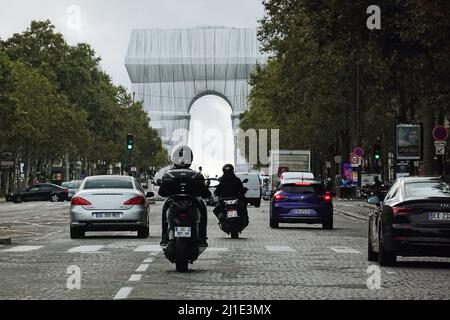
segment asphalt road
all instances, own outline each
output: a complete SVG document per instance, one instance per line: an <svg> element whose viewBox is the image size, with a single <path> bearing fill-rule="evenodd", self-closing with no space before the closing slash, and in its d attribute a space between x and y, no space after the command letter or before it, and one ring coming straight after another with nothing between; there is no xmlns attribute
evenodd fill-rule
<svg viewBox="0 0 450 320"><path fill-rule="evenodd" d="M377 264L367 261L367 224L366 219L369 209L356 202L335 202L335 230L323 230L320 225L280 224L280 229L270 229L268 219L268 203L264 202L260 208L249 207L250 224L239 239L232 239L218 228L216 219L209 206L208 225L209 247L191 267L188 273L177 273L174 266L164 256L159 247L161 201L151 205L150 238L138 240L134 232L87 233L86 239L74 240L69 238L68 219L69 203L38 202L17 204L7 203L0 204L0 230L6 230L13 239L13 244L0 246L0 299L81 299L85 300L100 299L224 300L259 299L279 300L342 299L450 299L450 259L440 258L399 258L398 266L378 269Z"/></svg>

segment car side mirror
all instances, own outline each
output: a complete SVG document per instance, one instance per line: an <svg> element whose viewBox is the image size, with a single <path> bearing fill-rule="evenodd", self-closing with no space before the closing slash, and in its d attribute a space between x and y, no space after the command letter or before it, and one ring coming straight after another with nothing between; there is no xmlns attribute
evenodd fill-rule
<svg viewBox="0 0 450 320"><path fill-rule="evenodd" d="M155 196L156 195L152 192L147 192L146 195L147 198L151 198Z"/></svg>
<svg viewBox="0 0 450 320"><path fill-rule="evenodd" d="M242 183L244 184L248 182L249 180L247 178L243 180Z"/></svg>
<svg viewBox="0 0 450 320"><path fill-rule="evenodd" d="M205 179L205 183L206 187L210 187L211 183L211 182L208 178L206 181Z"/></svg>
<svg viewBox="0 0 450 320"><path fill-rule="evenodd" d="M372 204L378 206L376 207L380 206L380 198L379 200L378 196L373 196L369 197L366 201L367 203Z"/></svg>

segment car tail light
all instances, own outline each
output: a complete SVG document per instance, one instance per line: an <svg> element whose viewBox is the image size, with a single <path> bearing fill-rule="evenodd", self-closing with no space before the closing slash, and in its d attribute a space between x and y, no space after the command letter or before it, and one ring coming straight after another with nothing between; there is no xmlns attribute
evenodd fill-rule
<svg viewBox="0 0 450 320"><path fill-rule="evenodd" d="M188 216L188 214L186 213L180 213L179 216L181 219L186 219Z"/></svg>
<svg viewBox="0 0 450 320"><path fill-rule="evenodd" d="M412 209L403 207L393 207L392 210L393 210L393 214L394 216L407 215L412 212Z"/></svg>
<svg viewBox="0 0 450 320"><path fill-rule="evenodd" d="M273 198L274 201L281 201L285 199L287 199L287 197L283 195L277 193L277 194L274 195Z"/></svg>
<svg viewBox="0 0 450 320"><path fill-rule="evenodd" d="M326 192L323 199L326 201L331 201L332 199L331 194L330 196L330 192Z"/></svg>
<svg viewBox="0 0 450 320"><path fill-rule="evenodd" d="M63 189L64 194L65 193L68 193L69 190L67 189Z"/></svg>
<svg viewBox="0 0 450 320"><path fill-rule="evenodd" d="M305 182L297 182L299 183L295 183L295 185L300 186L311 186L312 184L313 183Z"/></svg>
<svg viewBox="0 0 450 320"><path fill-rule="evenodd" d="M92 203L85 199L81 197L73 197L71 201L71 205L83 205L81 206L88 205L92 205Z"/></svg>
<svg viewBox="0 0 450 320"><path fill-rule="evenodd" d="M140 196L136 196L128 200L123 204L126 205L144 205L145 203L145 198L144 198Z"/></svg>

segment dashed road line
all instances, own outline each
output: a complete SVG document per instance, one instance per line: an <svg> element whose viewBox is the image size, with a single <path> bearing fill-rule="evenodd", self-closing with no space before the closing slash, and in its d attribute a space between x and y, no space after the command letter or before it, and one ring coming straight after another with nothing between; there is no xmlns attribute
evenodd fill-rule
<svg viewBox="0 0 450 320"><path fill-rule="evenodd" d="M117 293L113 299L116 300L122 299L126 299L132 291L135 288L131 287L122 287Z"/></svg>
<svg viewBox="0 0 450 320"><path fill-rule="evenodd" d="M149 264L141 264L136 270L136 272L146 272L147 268L148 270Z"/></svg>
<svg viewBox="0 0 450 320"><path fill-rule="evenodd" d="M142 278L142 274L132 274L129 279L128 281L132 282L136 282L141 280Z"/></svg>
<svg viewBox="0 0 450 320"><path fill-rule="evenodd" d="M153 262L153 258L148 258L143 261L145 263L149 263Z"/></svg>

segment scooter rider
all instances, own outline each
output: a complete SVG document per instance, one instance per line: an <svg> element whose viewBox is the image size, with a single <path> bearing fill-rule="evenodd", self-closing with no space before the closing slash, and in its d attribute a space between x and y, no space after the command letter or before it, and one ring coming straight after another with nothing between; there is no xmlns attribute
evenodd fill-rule
<svg viewBox="0 0 450 320"><path fill-rule="evenodd" d="M163 175L158 193L161 197L167 197L162 210L162 239L160 245L165 246L169 243L167 211L173 203L171 196L178 193L184 193L188 192L196 196L194 204L200 212L201 216L199 226L199 244L203 246L207 246L207 209L205 204L201 198L207 198L211 196L211 193L205 183L205 179L201 172L190 169L192 163L193 155L192 151L188 146L183 146L176 149L173 155L172 161L174 165L172 169L168 171ZM186 183L186 176L189 179ZM174 183L177 190L174 190Z"/></svg>
<svg viewBox="0 0 450 320"><path fill-rule="evenodd" d="M243 219L243 225L247 226L249 221L248 217L247 206L247 202L245 197L246 189L241 181L234 173L234 169L233 165L229 164L225 164L222 169L223 173L222 177L219 178L219 183L214 192L214 194L220 197L225 198L230 198L235 197L239 199L242 207ZM225 217L222 217L223 213L223 208L221 203L219 202L214 210L215 215L219 218L219 221Z"/></svg>

